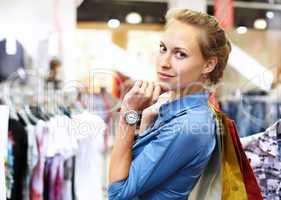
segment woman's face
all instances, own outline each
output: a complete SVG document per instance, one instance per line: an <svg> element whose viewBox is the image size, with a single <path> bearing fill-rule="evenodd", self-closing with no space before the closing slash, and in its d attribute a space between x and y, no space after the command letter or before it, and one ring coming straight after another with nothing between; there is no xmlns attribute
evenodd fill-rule
<svg viewBox="0 0 281 200"><path fill-rule="evenodd" d="M157 77L160 82L166 84L171 90L187 88L193 83L199 81L204 67L206 63L199 48L198 39L201 34L199 29L191 25L184 24L176 20L170 23L163 35L162 39L160 43L159 53L156 60Z"/></svg>

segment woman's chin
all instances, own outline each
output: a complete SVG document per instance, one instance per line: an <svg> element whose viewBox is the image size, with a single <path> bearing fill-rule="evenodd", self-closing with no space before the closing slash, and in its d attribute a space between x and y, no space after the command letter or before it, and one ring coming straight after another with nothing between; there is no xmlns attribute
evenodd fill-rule
<svg viewBox="0 0 281 200"><path fill-rule="evenodd" d="M162 89L163 87L165 91L175 90L174 89L176 88L174 84L170 83L171 82L163 81L159 80L159 82L162 87Z"/></svg>

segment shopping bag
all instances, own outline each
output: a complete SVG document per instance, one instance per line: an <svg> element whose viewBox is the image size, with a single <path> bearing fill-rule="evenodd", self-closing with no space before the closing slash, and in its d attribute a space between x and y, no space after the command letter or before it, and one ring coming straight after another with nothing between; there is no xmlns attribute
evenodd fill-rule
<svg viewBox="0 0 281 200"><path fill-rule="evenodd" d="M234 121L227 117L220 109L214 93L211 93L209 97L209 106L214 114L216 122L216 134L217 144L209 162L199 180L190 195L188 200L234 200L262 200L261 192L251 167L242 147Z"/></svg>
<svg viewBox="0 0 281 200"><path fill-rule="evenodd" d="M218 103L215 97L215 93L211 93L209 97L209 105L211 109L215 114L217 119L222 121L223 129L221 134L224 136L222 143L224 147L222 154L223 173L223 197L228 197L229 193L240 193L243 199L245 195L242 193L246 192L246 196L248 200L263 200L261 192L258 183L248 160L241 144L236 127L235 122L228 117L221 111ZM238 162L238 165L235 163L230 163L232 159ZM235 173L227 168L231 166L233 171L235 169ZM240 172L238 172L237 166L238 168L239 165ZM239 173L242 175L242 179L240 177ZM231 186L228 185L231 180ZM237 175L232 177L231 175ZM234 152L232 151L234 147ZM234 166L230 165L236 165Z"/></svg>

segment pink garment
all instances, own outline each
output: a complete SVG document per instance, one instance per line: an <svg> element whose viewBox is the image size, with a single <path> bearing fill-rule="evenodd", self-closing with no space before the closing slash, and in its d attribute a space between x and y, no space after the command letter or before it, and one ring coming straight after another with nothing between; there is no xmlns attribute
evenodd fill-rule
<svg viewBox="0 0 281 200"><path fill-rule="evenodd" d="M44 156L46 142L48 133L48 129L43 121L39 121L36 127L36 140L38 152L38 160L36 165L32 172L31 180L30 195L30 200L43 200L44 177L44 170L45 158L45 154Z"/></svg>
<svg viewBox="0 0 281 200"><path fill-rule="evenodd" d="M49 200L61 200L63 195L62 193L63 191L63 178L64 180L63 173L63 166L64 160L62 156L56 155L53 159L52 161L51 168L49 183Z"/></svg>

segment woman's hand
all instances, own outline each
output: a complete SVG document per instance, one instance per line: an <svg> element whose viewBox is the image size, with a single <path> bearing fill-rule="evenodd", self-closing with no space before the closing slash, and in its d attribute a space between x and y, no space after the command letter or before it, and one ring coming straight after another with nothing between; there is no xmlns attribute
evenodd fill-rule
<svg viewBox="0 0 281 200"><path fill-rule="evenodd" d="M132 147L134 142L136 127L127 124L124 121L122 116L118 127L113 149L111 154L111 158L109 170L109 182L111 183L126 179L129 175L129 170L131 165L132 157ZM121 106L121 116L124 111L131 110L142 111L153 103L157 100L161 92L160 85L150 82L141 81L137 81L132 88L125 96Z"/></svg>
<svg viewBox="0 0 281 200"><path fill-rule="evenodd" d="M121 110L130 110L143 111L143 110L151 105L156 102L161 92L161 88L160 85L152 82L142 81L136 81L136 82L133 87L125 96L122 103Z"/></svg>
<svg viewBox="0 0 281 200"><path fill-rule="evenodd" d="M142 115L139 131L140 133L146 130L153 122L155 118L158 114L158 111L155 104L152 105L147 108L143 110Z"/></svg>
<svg viewBox="0 0 281 200"><path fill-rule="evenodd" d="M169 94L167 93L165 94L160 95L156 103L150 106L143 110L142 115L140 127L139 131L140 133L144 131L152 124L159 112L160 106L166 103L170 100Z"/></svg>

